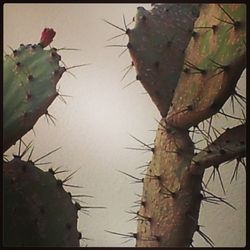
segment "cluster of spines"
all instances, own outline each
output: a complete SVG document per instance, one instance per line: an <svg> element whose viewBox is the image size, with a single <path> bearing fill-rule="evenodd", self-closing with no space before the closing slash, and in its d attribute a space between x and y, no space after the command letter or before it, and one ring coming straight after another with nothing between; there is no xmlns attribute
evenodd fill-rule
<svg viewBox="0 0 250 250"><path fill-rule="evenodd" d="M141 82L164 117L166 115L177 84L183 61L185 49L191 37L190 30L193 25L194 20L197 18L198 9L198 5L194 4L192 5L185 5L182 9L175 5L158 8L158 6L154 6L154 9L150 12L141 7L138 7L138 12L135 19L135 29L129 29L123 16L124 25L124 29L107 21L107 23L117 28L127 35L129 39L128 45L110 45L113 47L125 47L125 49L121 54L121 55L128 49L132 58L132 64L128 68L123 78L124 78L133 66L135 66L136 72L136 79L125 86L126 87L137 81ZM183 15L183 19L178 19L175 14L179 11L181 11ZM185 29L182 28L182 23L184 19L189 28ZM178 55L178 59L174 60L173 57L173 49ZM179 33L175 31L177 24ZM161 8L165 8L165 11L161 11ZM173 35L169 37L169 33L173 33ZM111 38L111 39L121 36L119 35ZM168 64L171 60L172 64ZM161 19L160 22L157 18Z"/></svg>
<svg viewBox="0 0 250 250"><path fill-rule="evenodd" d="M238 127L231 129L226 129L224 133L219 136L215 142L204 149L200 151L209 154L217 154L226 155L229 160L234 158L232 154L238 154L239 149L233 152L225 147L232 145L240 148L244 156L245 135L240 131L245 129L245 125L239 125ZM146 173L143 178L138 177L119 170L123 174L133 179L133 183L145 183L146 179L157 182L160 188L159 190L163 198L167 198L175 201L178 197L180 190L172 190L164 184L164 180L161 175L152 173L152 169L149 169L150 174ZM137 220L139 224L145 222L149 225L154 222L154 218L144 212L148 205L146 197L140 195L140 199L135 201L135 205L131 207L139 207L139 211L127 211L134 216L131 220ZM197 203L206 202L213 204L224 204L234 209L236 209L232 204L228 203L225 199L210 192L206 189L208 183L206 183L197 197ZM130 240L133 239L145 241L154 241L160 244L161 236L151 236L148 238L141 236L139 232L132 234L124 234L113 232L112 233L126 237ZM204 164L198 160L200 156L197 152L191 162L195 167L193 170L192 167L188 168L191 178L200 178L200 174L197 174L197 168L202 167L202 169ZM151 144L146 143L131 135L131 137L141 144L142 148L127 147L127 149L138 150L143 150L154 153L156 149L152 148ZM197 232L210 246L214 245L213 241L203 232L197 223ZM159 123L160 127L162 131L171 135L175 134L175 129ZM166 152L175 154L180 157L185 157L185 149L179 148L177 146L176 150ZM243 165L244 163L243 159L239 158L237 162L231 181L236 177L240 161ZM219 173L218 166L215 166L219 176L222 188L225 195L225 190ZM241 134L242 138L238 143L234 141L238 139L238 134ZM150 166L150 163L138 167ZM191 217L191 212L186 214ZM204 157L201 158L205 161ZM208 167L213 163L210 163Z"/></svg>
<svg viewBox="0 0 250 250"><path fill-rule="evenodd" d="M213 142L210 133L212 129L216 137L216 138L221 135L212 125L212 117L210 117L208 131L204 130L199 127L199 122L197 119L194 124L182 125L186 129L193 125L193 132L190 128L188 131L193 133L192 137L197 132L204 136L204 140L207 142L208 148L202 150L194 148L202 152L207 152L208 155L216 154L225 157L229 160L233 160L238 155L242 155L237 158L237 162L231 180L236 179L239 163L245 164L243 158L245 155L245 139L234 138L231 134L228 139L225 140L226 145L217 140L213 145ZM228 74L236 64L225 63L224 64L212 58L208 58L209 66L201 64L192 63L192 61L185 59L183 70L183 74L190 75L196 75L209 81L223 74ZM218 113L223 115L227 118L231 118L239 121L243 123L243 128L245 119L241 119L232 115L226 114L221 107L224 102L224 100L231 96L233 112L234 112L234 99L242 106L241 100L244 104L246 102L245 97L236 92L235 88L237 80L234 81L234 86L228 88L227 93L228 96L222 100L218 97L211 105L212 114ZM245 21L243 16L231 17L230 10L227 10L227 5L220 5L219 3L218 7L224 15L224 19L220 18L215 18L220 22L229 26L229 28L225 31L229 32L232 28L236 32L243 30L244 33ZM217 23L216 24L203 26L195 26L189 30L195 44L200 38L200 31L204 30L208 31L211 30L213 34L218 34L221 28L221 24ZM235 207L225 201L225 199L217 196L202 188L203 195L201 192L198 196L197 202L205 201L215 204L224 203L235 209ZM197 169L203 168L202 163L197 160L198 153L194 153L194 157L191 161L191 165L188 169L191 176L196 177L200 179L202 175ZM162 181L160 175L145 174L144 178L139 178L124 172L120 171L135 180L134 183L144 183L146 178L150 178L160 182ZM183 108L171 113L172 117L176 116L180 113L194 112L196 108L195 103L189 103ZM153 218L140 212L140 210L137 212L128 212L136 216L132 219L137 219L141 221L147 221L152 222ZM129 148L135 150L143 150L152 152L154 155L155 147L137 140L144 146L141 148ZM210 246L214 245L211 239L202 232L197 222L196 230ZM141 199L136 201L134 207L140 207L145 208L147 205L147 201L145 197L141 195ZM142 237L139 233L123 234L111 232L125 237L134 238L138 240ZM178 196L178 192L174 192L167 188L166 189L166 196L174 199ZM125 25L125 29L121 29L121 28L108 22L110 24L121 30L130 37L132 31ZM235 80L239 78L238 77L244 67L244 52L240 62L242 66L236 74ZM133 67L136 66L133 60L131 64L125 68L126 71L123 77L123 80ZM135 49L130 41L122 53L128 49L132 55L131 50ZM148 16L143 14L137 22L141 21L146 24ZM175 153L180 156L186 153L180 149L169 153ZM214 171L217 171L220 181L219 165L214 165ZM124 87L128 86L137 80L141 80L141 76L137 74L136 78L137 79ZM155 69L158 69L160 65L159 60L155 64ZM171 127L163 129L168 133L171 133ZM162 237L152 237L157 242ZM169 40L167 45L172 46L172 41ZM167 120L171 126L171 117ZM160 9L161 5L153 5ZM141 11L147 13L143 8L140 8ZM193 246L192 240L189 240L191 246ZM191 167L195 165L195 172ZM222 181L220 182L224 191L224 189ZM170 107L177 104L171 103ZM232 149L227 149L228 146L234 148ZM152 240L150 237L144 240ZM241 136L245 134L240 131ZM210 176L214 177L215 172ZM205 120L201 120L203 125L204 121ZM212 151L209 147L213 147ZM173 88L173 93L176 91ZM214 148L214 144L217 146Z"/></svg>
<svg viewBox="0 0 250 250"><path fill-rule="evenodd" d="M45 50L39 45L25 45L21 44L19 50L13 50L13 55L6 55L4 63L5 76L4 81L4 149L5 151L33 127L40 116L44 114L50 118L53 119L51 115L48 112L48 107L59 94L56 90L56 85L62 75L66 70L66 68L59 65L61 58L56 52L57 49Z"/></svg>
<svg viewBox="0 0 250 250"><path fill-rule="evenodd" d="M50 225L63 221L64 221L66 217L71 221L65 221L65 235L70 232L74 232L74 236L70 239L52 240L49 235L50 233L48 228L47 236L43 236L44 238L40 241L30 241L24 236L21 240L17 235L13 234L10 239L11 232L7 228L11 228L12 222L6 221L10 227L5 227L4 232L5 237L4 240L4 245L8 246L13 245L19 246L22 245L29 246L29 244L39 246L43 245L48 246L57 245L66 246L79 246L80 240L90 240L87 238L82 236L81 232L77 231L77 225L78 211L88 214L90 209L105 208L101 206L94 206L82 205L82 200L79 198L93 198L93 196L82 194L73 194L67 191L63 188L67 187L76 188L82 188L81 186L69 184L68 182L78 170L71 173L63 179L56 178L56 175L59 174L69 172L66 170L61 170L60 167L54 169L50 167L47 172L36 167L36 166L49 164L51 162L39 162L59 149L58 148L34 160L31 160L33 149L30 142L27 146L22 140L20 140L18 152L10 162L7 158L4 162L4 176L5 190L9 195L5 201L6 206L10 201L16 186L25 193L25 182L29 182L27 178L31 178L30 183L34 182L35 178L41 178L38 176L43 176L43 181L34 185L34 191L40 188L46 192L46 188L52 188L54 193L61 193L63 196L62 200L54 200L53 204L60 204L61 202L60 210L66 209L63 217L58 221L56 217L52 218L48 221ZM40 219L49 215L49 208L52 204L51 202L45 202L44 197L48 195L36 196L39 194L34 192L34 197L37 197L39 204L37 218L29 218L30 220L34 220L37 228L39 228ZM12 212L8 209L5 209L5 219L10 218L8 214ZM21 148L22 143L26 146L22 153ZM66 214L71 211L74 213L67 217ZM58 228L59 231L63 230L62 224ZM27 160L22 160L25 155L28 155ZM69 203L70 207L65 207L64 204ZM13 204L18 208L19 204ZM10 176L10 187L8 180ZM27 201L30 199L26 196ZM20 225L16 225L17 229ZM31 149L29 156L28 152ZM33 193L32 189L29 192ZM20 218L16 217L17 221ZM24 207L26 203L24 200ZM22 240L25 242L19 242Z"/></svg>
<svg viewBox="0 0 250 250"><path fill-rule="evenodd" d="M243 5L234 6L230 5L211 5L211 12L215 10L215 14L210 14L206 21L204 21L203 15L194 26L196 36L196 40L191 41L187 49L185 61L182 74L179 81L175 96L172 102L172 108L167 117L167 121L170 125L178 127L187 128L194 126L218 112L227 116L220 110L227 99L231 96L232 103L234 98L238 103L238 98L244 101L235 89L238 80L245 67L246 48L244 44L245 34L245 9ZM183 92L187 88L191 90ZM210 8L209 4L208 6L202 8ZM182 101L179 100L182 95ZM216 16L220 16L218 19Z"/></svg>
<svg viewBox="0 0 250 250"><path fill-rule="evenodd" d="M51 103L58 97L62 101L66 103L64 99L68 95L62 95L57 85L64 72L72 74L69 70L74 68L83 66L87 64L78 65L70 67L66 67L57 51L64 50L75 50L66 48L56 49L57 48L44 49L45 46L41 43L36 44L21 44L17 50L12 49L12 55L5 54L4 67L4 83L3 87L4 95L4 112L4 152L30 130L33 129L38 119L44 114L48 122L50 121L55 125L55 117L49 113L48 109Z"/></svg>

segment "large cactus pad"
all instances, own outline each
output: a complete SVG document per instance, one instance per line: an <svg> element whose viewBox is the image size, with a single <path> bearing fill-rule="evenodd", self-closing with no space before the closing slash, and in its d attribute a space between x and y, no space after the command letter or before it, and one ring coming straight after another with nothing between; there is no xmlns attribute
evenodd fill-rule
<svg viewBox="0 0 250 250"><path fill-rule="evenodd" d="M3 240L4 246L54 246L79 246L79 233L77 230L77 208L72 202L70 195L62 187L61 182L55 179L53 173L49 172L45 172L34 166L33 162L29 162L22 161L19 157L15 157L11 162L4 163L3 170L4 191L3 204L4 231Z"/></svg>
<svg viewBox="0 0 250 250"><path fill-rule="evenodd" d="M137 14L135 20L135 27L132 29L127 31L129 38L128 48L137 72L137 79L141 81L142 84L159 110L162 116L166 116L181 73L185 54L185 50L191 38L194 23L199 14L199 4L156 4L150 12L141 7L137 7Z"/></svg>
<svg viewBox="0 0 250 250"><path fill-rule="evenodd" d="M200 10L200 16L196 21L192 38L186 51L186 55L183 70L173 100L173 105L167 117L167 121L170 125L182 128L188 128L208 118L218 112L228 98L235 93L235 88L238 80L246 66L246 5L242 4L203 4Z"/></svg>

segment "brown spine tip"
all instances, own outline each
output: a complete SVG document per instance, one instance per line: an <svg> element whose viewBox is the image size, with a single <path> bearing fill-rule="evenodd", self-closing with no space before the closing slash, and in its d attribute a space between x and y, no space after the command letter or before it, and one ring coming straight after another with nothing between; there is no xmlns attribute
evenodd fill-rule
<svg viewBox="0 0 250 250"><path fill-rule="evenodd" d="M53 175L55 175L55 171L51 168L49 168L48 172L52 174Z"/></svg>
<svg viewBox="0 0 250 250"><path fill-rule="evenodd" d="M13 50L13 54L15 58L19 53L18 52L20 51L16 50Z"/></svg>
<svg viewBox="0 0 250 250"><path fill-rule="evenodd" d="M242 25L240 21L235 21L234 24L234 29L236 30L240 29Z"/></svg>
<svg viewBox="0 0 250 250"><path fill-rule="evenodd" d="M138 234L137 233L133 233L132 235L136 240L138 238Z"/></svg>
<svg viewBox="0 0 250 250"><path fill-rule="evenodd" d="M52 74L53 75L52 80L53 78L53 83L56 84L58 82L62 75L66 70L66 68L64 67L59 67L59 68L55 70Z"/></svg>
<svg viewBox="0 0 250 250"><path fill-rule="evenodd" d="M125 34L129 35L131 33L131 29L127 28Z"/></svg>
<svg viewBox="0 0 250 250"><path fill-rule="evenodd" d="M31 100L32 96L31 93L27 93L26 96L26 100L29 100L27 101Z"/></svg>
<svg viewBox="0 0 250 250"><path fill-rule="evenodd" d="M168 40L167 45L168 48L172 46L172 41L169 41Z"/></svg>
<svg viewBox="0 0 250 250"><path fill-rule="evenodd" d="M18 71L22 69L23 65L22 66L21 62L17 61L19 62L16 62L16 70Z"/></svg>
<svg viewBox="0 0 250 250"><path fill-rule="evenodd" d="M187 74L191 73L190 72L190 69L188 68L184 68L183 72Z"/></svg>
<svg viewBox="0 0 250 250"><path fill-rule="evenodd" d="M79 240L82 239L82 233L80 232L78 232L78 238Z"/></svg>
<svg viewBox="0 0 250 250"><path fill-rule="evenodd" d="M141 80L140 76L138 75L136 75L136 80Z"/></svg>
<svg viewBox="0 0 250 250"><path fill-rule="evenodd" d="M193 105L188 105L187 108L188 111L193 111Z"/></svg>
<svg viewBox="0 0 250 250"><path fill-rule="evenodd" d="M197 38L198 34L198 32L194 31L193 32L192 30L191 35L193 38Z"/></svg>
<svg viewBox="0 0 250 250"><path fill-rule="evenodd" d="M33 75L28 75L28 79L29 81L33 81L34 79Z"/></svg>
<svg viewBox="0 0 250 250"><path fill-rule="evenodd" d="M128 50L129 49L132 49L132 44L129 42L127 45Z"/></svg>
<svg viewBox="0 0 250 250"><path fill-rule="evenodd" d="M56 61L60 61L61 60L61 56L54 51L51 52L51 57Z"/></svg>
<svg viewBox="0 0 250 250"><path fill-rule="evenodd" d="M74 202L76 203L74 204L77 211L81 210L81 207L79 203L78 202Z"/></svg>
<svg viewBox="0 0 250 250"><path fill-rule="evenodd" d="M212 29L214 33L218 31L218 26L216 25L212 25Z"/></svg>

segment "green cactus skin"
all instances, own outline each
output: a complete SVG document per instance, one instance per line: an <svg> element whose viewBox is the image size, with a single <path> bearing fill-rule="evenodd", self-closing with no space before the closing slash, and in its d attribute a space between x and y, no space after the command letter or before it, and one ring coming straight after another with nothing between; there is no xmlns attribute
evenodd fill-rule
<svg viewBox="0 0 250 250"><path fill-rule="evenodd" d="M127 30L127 32L129 39L128 48L137 72L137 79L141 81L142 84L159 110L162 116L166 116L170 106L172 98L174 94L183 65L185 54L185 50L192 36L192 33L194 22L199 14L199 4L184 4L180 5L176 4L158 4L150 12L141 7L137 7L137 14L135 20L135 28Z"/></svg>
<svg viewBox="0 0 250 250"><path fill-rule="evenodd" d="M202 180L205 169L233 159L238 159L246 156L245 145L245 125L240 125L226 131L206 148L196 155L194 151L194 145L189 136L188 128L194 126L217 113L229 97L235 93L235 88L239 78L246 65L246 4L203 4L199 5L187 4L155 4L151 12L138 7L135 28L126 32L129 38L128 48L139 79L158 108L162 116L156 135L153 152L153 157L143 180L143 192L138 217L137 231L135 235L137 247L190 247L193 235L196 231L202 234L198 223L200 205L204 197L201 193L203 189ZM188 26L189 32L180 31L178 22L172 20L186 19L189 15L182 15L190 12L194 7L199 16L193 17ZM175 49L178 45L175 40L177 36L188 44L180 48L185 50L182 55ZM171 33L175 35L170 49L166 46L167 40L164 36L171 37ZM169 18L171 11L178 13L173 19ZM213 245L212 241L204 236L208 244ZM166 24L165 18L169 23L170 29ZM154 62L158 62L156 68ZM170 78L173 72L174 77Z"/></svg>
<svg viewBox="0 0 250 250"><path fill-rule="evenodd" d="M13 51L12 55L5 55L4 64L3 103L3 143L4 145L3 150L5 151L32 128L40 116L47 113L47 109L57 96L56 85L66 68L59 66L60 57L54 48L46 50L40 44L36 45L28 45L21 45L18 49Z"/></svg>
<svg viewBox="0 0 250 250"><path fill-rule="evenodd" d="M4 211L3 216L4 225L3 238L3 245L8 247L19 246L52 246L56 247L69 246L79 247L79 238L80 234L77 230L77 208L72 202L70 195L63 188L60 181L56 180L52 172L45 172L34 166L31 161L26 162L15 156L10 162L4 163L3 168L4 193L3 202Z"/></svg>
<svg viewBox="0 0 250 250"><path fill-rule="evenodd" d="M235 93L235 87L246 65L246 5L242 4L227 4L215 5L210 4L202 6L200 16L195 23L194 36L190 42L186 51L184 70L180 77L178 85L172 102L173 104L167 117L167 121L169 125L181 128L188 128L210 117L218 112L228 98ZM233 22L224 12L225 10L235 22L235 24L230 24L225 22ZM210 27L208 28L199 28L201 27Z"/></svg>

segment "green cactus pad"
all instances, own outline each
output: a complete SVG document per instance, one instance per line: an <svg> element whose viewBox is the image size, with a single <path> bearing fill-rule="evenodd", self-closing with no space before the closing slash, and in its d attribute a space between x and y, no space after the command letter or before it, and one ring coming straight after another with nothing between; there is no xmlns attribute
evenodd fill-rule
<svg viewBox="0 0 250 250"><path fill-rule="evenodd" d="M45 172L34 166L33 162L29 162L22 161L19 157L15 157L11 162L4 163L3 170L4 179L3 216L4 223L3 232L3 245L8 247L19 246L59 246L79 246L79 233L77 230L77 210L71 199L70 195L65 191L59 181L55 179L54 175L50 172Z"/></svg>
<svg viewBox="0 0 250 250"><path fill-rule="evenodd" d="M183 128L188 128L196 125L203 120L218 112L228 98L234 94L236 84L246 65L246 4L203 4L200 10L200 16L196 21L193 36L187 48L184 66L173 100L173 105L167 117L167 122L172 126Z"/></svg>
<svg viewBox="0 0 250 250"><path fill-rule="evenodd" d="M128 48L137 72L137 79L141 81L142 84L147 91L163 117L167 115L172 98L181 73L185 54L185 50L191 38L194 23L199 15L199 4L155 4L151 11L146 10L142 7L137 7L137 14L135 20L135 27L132 29L127 31L129 38Z"/></svg>
<svg viewBox="0 0 250 250"><path fill-rule="evenodd" d="M12 55L5 55L4 62L3 104L3 128L4 152L33 127L39 117L46 113L49 106L58 95L56 89L56 85L65 70L65 68L59 65L60 58L55 49L44 50L41 45L21 45L18 49L13 51Z"/></svg>

